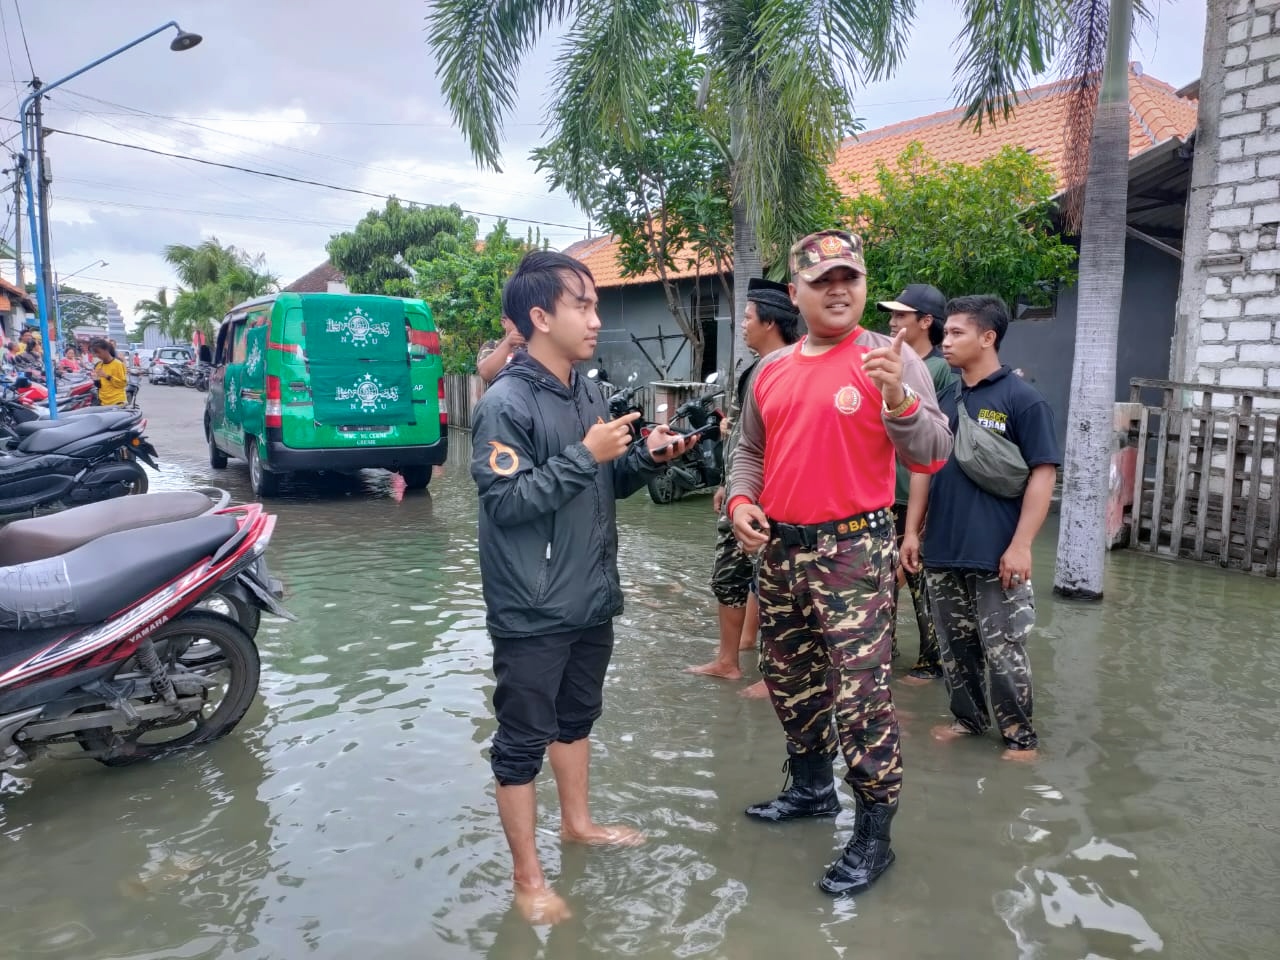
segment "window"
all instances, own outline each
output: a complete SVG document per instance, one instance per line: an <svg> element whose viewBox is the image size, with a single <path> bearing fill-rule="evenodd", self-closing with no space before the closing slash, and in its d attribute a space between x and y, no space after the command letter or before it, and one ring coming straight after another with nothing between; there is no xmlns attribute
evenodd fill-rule
<svg viewBox="0 0 1280 960"><path fill-rule="evenodd" d="M232 324L228 323L223 323L220 327L217 336L215 352L215 365L220 366L224 365L229 362L230 346L230 337L232 328Z"/></svg>
<svg viewBox="0 0 1280 960"><path fill-rule="evenodd" d="M235 322L233 330L233 349L231 363L243 363L247 356L247 324L243 320Z"/></svg>

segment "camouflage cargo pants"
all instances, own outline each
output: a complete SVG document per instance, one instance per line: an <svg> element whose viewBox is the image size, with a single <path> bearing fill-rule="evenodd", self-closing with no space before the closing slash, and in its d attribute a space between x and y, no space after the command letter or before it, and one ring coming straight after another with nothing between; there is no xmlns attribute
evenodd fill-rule
<svg viewBox="0 0 1280 960"><path fill-rule="evenodd" d="M1035 621L1034 595L1030 583L1005 591L997 574L974 570L928 570L927 578L951 709L959 723L974 734L981 734L991 726L991 714L1007 746L1016 749L1033 749L1039 741L1032 725L1033 694L1031 668L1025 644ZM988 688L992 712L987 707Z"/></svg>
<svg viewBox="0 0 1280 960"><path fill-rule="evenodd" d="M915 572L904 570L904 576L913 605L920 641L918 658L913 667L912 671L925 671L937 674L941 669L937 634L935 630L925 574L922 569ZM906 505L895 505L894 511L896 534L900 548L904 532ZM898 603L899 591L895 580L895 609ZM895 656L896 652L896 627L897 619L895 613Z"/></svg>
<svg viewBox="0 0 1280 960"><path fill-rule="evenodd" d="M893 622L896 546L889 531L883 537L869 534L842 540L822 534L815 549L787 547L775 536L765 548L759 571L761 672L787 739L789 754L816 753L833 757L839 745L848 766L847 783L865 803L897 803L902 776L898 723L890 690L890 648Z"/></svg>

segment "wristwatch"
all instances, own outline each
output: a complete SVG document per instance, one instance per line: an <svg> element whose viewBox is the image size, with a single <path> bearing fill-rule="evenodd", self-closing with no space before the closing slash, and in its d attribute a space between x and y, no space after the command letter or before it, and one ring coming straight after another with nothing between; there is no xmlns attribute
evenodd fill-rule
<svg viewBox="0 0 1280 960"><path fill-rule="evenodd" d="M917 400L917 395L913 389L908 385L904 383L902 387L904 395L902 401L895 407L891 409L884 405L882 407L884 416L891 418L897 418L902 416L912 405Z"/></svg>

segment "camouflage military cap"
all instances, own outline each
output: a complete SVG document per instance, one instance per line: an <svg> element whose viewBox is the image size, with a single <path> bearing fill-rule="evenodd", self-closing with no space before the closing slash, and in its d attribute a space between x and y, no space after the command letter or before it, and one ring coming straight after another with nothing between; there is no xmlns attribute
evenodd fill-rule
<svg viewBox="0 0 1280 960"><path fill-rule="evenodd" d="M848 232L834 229L810 234L793 245L790 251L790 273L808 282L814 281L833 268L846 267L861 275L867 275L861 238Z"/></svg>

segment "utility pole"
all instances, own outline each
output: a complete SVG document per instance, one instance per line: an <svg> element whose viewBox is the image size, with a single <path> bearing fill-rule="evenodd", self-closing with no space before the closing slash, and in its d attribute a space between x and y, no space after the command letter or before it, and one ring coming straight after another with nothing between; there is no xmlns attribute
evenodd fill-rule
<svg viewBox="0 0 1280 960"><path fill-rule="evenodd" d="M25 292L24 271L22 244L22 191L21 158L17 158L15 165L14 199L15 231L14 249L15 253L15 281L18 288Z"/></svg>
<svg viewBox="0 0 1280 960"><path fill-rule="evenodd" d="M57 307L57 294L53 276L49 228L49 218L48 209L50 176L47 166L47 157L45 147L45 133L42 121L42 97L37 96L33 105L35 125L35 144L37 159L36 172L39 199L38 208L40 239L40 247L43 253L41 266L45 289L51 295L55 326L55 343L61 338L61 325ZM42 85L38 78L33 78L32 88L37 94ZM46 349L52 349L54 344L46 344Z"/></svg>

